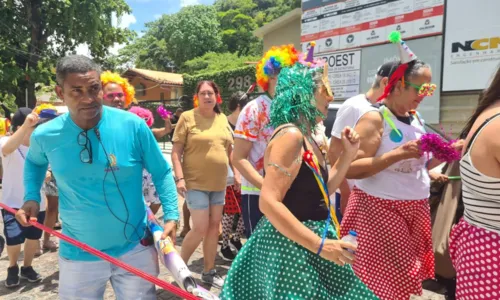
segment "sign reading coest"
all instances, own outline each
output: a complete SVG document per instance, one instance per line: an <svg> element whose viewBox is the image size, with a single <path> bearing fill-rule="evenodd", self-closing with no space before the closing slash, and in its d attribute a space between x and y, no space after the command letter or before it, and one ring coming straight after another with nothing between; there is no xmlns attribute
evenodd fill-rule
<svg viewBox="0 0 500 300"><path fill-rule="evenodd" d="M361 50L353 50L351 51L344 51L327 53L315 56L322 58L328 65L328 75L331 87L334 93L335 99L346 99L359 94L361 58Z"/></svg>

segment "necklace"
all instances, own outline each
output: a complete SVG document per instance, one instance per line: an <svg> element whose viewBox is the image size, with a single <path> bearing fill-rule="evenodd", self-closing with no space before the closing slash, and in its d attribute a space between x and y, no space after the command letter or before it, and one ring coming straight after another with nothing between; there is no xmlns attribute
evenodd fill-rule
<svg viewBox="0 0 500 300"><path fill-rule="evenodd" d="M321 148L317 143L312 137L308 135L307 137L306 137L310 144L316 146L319 151L322 155L323 161L323 163L319 163L319 160L318 163L322 165L320 166L325 170L327 169L325 156Z"/></svg>

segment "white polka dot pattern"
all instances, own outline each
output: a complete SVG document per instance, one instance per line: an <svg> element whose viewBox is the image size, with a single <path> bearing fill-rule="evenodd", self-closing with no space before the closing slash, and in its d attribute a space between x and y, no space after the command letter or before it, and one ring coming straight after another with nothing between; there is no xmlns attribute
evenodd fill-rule
<svg viewBox="0 0 500 300"><path fill-rule="evenodd" d="M259 223L256 230L238 254L229 271L221 295L221 299L228 300L300 299L320 300L325 299L351 300L378 299L355 275L350 266L339 267L332 262L326 260L302 247L284 236L276 230L264 216ZM303 223L320 236L325 226L325 221L308 221ZM328 238L337 239L331 224L328 231Z"/></svg>
<svg viewBox="0 0 500 300"><path fill-rule="evenodd" d="M411 295L422 295L422 281L434 277L434 254L432 248L430 210L428 200L410 200L400 201L380 199L367 194L355 187L349 199L348 205L341 226L341 233L344 237L351 230L355 230L358 234L358 248L356 254L356 261L353 267L355 273L381 300L409 300Z"/></svg>
<svg viewBox="0 0 500 300"><path fill-rule="evenodd" d="M450 254L455 268L457 272L457 281L456 298L463 300L481 299L494 300L500 299L500 235L491 231L474 226L463 219L456 225L455 225L450 236Z"/></svg>

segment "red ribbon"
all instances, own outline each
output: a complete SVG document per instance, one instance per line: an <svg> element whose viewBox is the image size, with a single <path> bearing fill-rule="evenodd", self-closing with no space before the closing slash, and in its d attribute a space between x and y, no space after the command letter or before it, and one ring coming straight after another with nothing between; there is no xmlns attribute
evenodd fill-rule
<svg viewBox="0 0 500 300"><path fill-rule="evenodd" d="M198 298L182 289L144 272L125 263L88 245L78 241L63 234L53 230L33 220L29 220L29 223L35 227L51 234L69 243L94 255L113 264L150 282L176 295L189 300L198 300ZM0 207L15 215L16 210L0 202Z"/></svg>

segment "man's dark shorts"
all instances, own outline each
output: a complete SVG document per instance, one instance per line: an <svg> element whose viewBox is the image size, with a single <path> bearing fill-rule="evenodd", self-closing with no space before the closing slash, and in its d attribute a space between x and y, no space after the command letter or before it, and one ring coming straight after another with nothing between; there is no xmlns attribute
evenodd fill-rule
<svg viewBox="0 0 500 300"><path fill-rule="evenodd" d="M2 208L2 214L4 225L4 233L7 246L13 246L23 244L25 241L25 239L33 240L37 240L41 238L43 231L33 226L28 227L24 227L16 220L14 215L7 211ZM45 217L45 212L39 212L37 218L38 222L43 224Z"/></svg>

